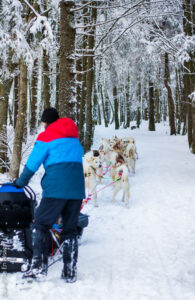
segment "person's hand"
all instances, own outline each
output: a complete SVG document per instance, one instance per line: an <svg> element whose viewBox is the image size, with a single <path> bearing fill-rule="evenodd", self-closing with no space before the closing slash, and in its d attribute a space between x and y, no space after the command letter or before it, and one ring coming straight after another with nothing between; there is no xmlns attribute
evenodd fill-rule
<svg viewBox="0 0 195 300"><path fill-rule="evenodd" d="M17 179L14 179L12 183L13 183L13 186L19 189L22 188L18 185L17 184Z"/></svg>

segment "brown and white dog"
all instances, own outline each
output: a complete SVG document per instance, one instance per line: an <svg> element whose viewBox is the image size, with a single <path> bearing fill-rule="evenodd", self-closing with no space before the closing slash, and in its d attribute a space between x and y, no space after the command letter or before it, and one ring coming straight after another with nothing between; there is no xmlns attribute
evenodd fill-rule
<svg viewBox="0 0 195 300"><path fill-rule="evenodd" d="M127 146L124 154L124 158L126 162L131 168L133 174L135 174L135 165L137 156L136 152L136 148L135 144L130 142Z"/></svg>
<svg viewBox="0 0 195 300"><path fill-rule="evenodd" d="M94 206L98 207L97 200L97 192L96 194L97 178L101 183L102 173L102 163L100 155L98 150L93 150L86 153L83 158L83 166L84 170L85 184L86 188L88 188L88 196L93 195L94 202Z"/></svg>
<svg viewBox="0 0 195 300"><path fill-rule="evenodd" d="M124 145L126 145L126 149L129 144L134 144L135 151L136 157L137 160L138 158L138 154L136 145L135 140L133 137L126 137L122 139Z"/></svg>
<svg viewBox="0 0 195 300"><path fill-rule="evenodd" d="M129 206L129 202L130 194L129 189L130 189L128 173L128 168L122 156L119 156L117 160L117 162L113 168L112 172L112 176L114 183L114 188L112 201L113 203L115 202L115 198L117 194L120 190L123 190L123 195L122 199L123 203L126 199L126 204L128 208Z"/></svg>

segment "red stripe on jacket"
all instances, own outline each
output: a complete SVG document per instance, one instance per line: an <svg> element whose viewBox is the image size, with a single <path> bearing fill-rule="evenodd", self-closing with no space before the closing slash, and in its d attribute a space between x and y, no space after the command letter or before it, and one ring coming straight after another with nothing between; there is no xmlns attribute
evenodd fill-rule
<svg viewBox="0 0 195 300"><path fill-rule="evenodd" d="M66 118L61 118L51 124L47 127L46 127L45 131L39 134L37 138L37 141L49 142L54 140L56 139L68 137L78 138L78 131L77 127L75 123L72 119Z"/></svg>

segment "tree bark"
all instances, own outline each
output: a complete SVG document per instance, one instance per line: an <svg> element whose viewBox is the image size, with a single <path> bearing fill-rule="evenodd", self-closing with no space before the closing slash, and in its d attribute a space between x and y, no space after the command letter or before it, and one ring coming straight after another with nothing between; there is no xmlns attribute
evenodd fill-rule
<svg viewBox="0 0 195 300"><path fill-rule="evenodd" d="M99 88L101 97L101 101L103 114L104 119L105 127L108 127L108 122L105 109L104 97L103 93L103 89L102 85L99 85Z"/></svg>
<svg viewBox="0 0 195 300"><path fill-rule="evenodd" d="M192 104L192 116L193 126L192 130L193 128L192 141L192 153L195 154L195 99Z"/></svg>
<svg viewBox="0 0 195 300"><path fill-rule="evenodd" d="M80 109L79 116L79 122L78 126L79 130L79 136L81 144L84 146L85 138L84 126L85 122L85 112L86 104L87 98L86 100L87 80L87 56L85 55L83 55L82 60L82 72L83 70L82 77L82 85ZM89 11L87 6L83 11L84 17L83 19L84 25L88 22L89 15ZM85 51L87 48L88 44L88 40L86 35L83 35L82 45L82 49ZM85 4L86 0L82 3ZM84 32L86 32L86 29L84 29Z"/></svg>
<svg viewBox="0 0 195 300"><path fill-rule="evenodd" d="M11 86L12 82L12 80L11 79L3 82L0 81L0 128L0 173L4 173L8 171L9 167L8 153L7 136L7 125L8 105L8 99Z"/></svg>
<svg viewBox="0 0 195 300"><path fill-rule="evenodd" d="M158 89L155 89L155 94L156 98L155 96L156 110L156 114L155 119L156 123L160 123L161 119L160 108L160 89L156 88Z"/></svg>
<svg viewBox="0 0 195 300"><path fill-rule="evenodd" d="M86 126L85 143L84 147L86 151L90 150L93 141L94 123L92 119L92 101L93 103L92 97L92 93L94 81L94 60L93 56L94 54L95 36L95 27L92 27L89 33L90 34L88 40L88 54L89 54L88 58L88 62L87 66L88 70L87 75L87 89L86 94L87 98L86 109ZM97 12L97 8L92 8L91 22L96 24Z"/></svg>
<svg viewBox="0 0 195 300"><path fill-rule="evenodd" d="M154 109L154 92L153 83L151 82L149 82L149 131L155 131L155 123L154 112L155 114Z"/></svg>
<svg viewBox="0 0 195 300"><path fill-rule="evenodd" d="M94 92L93 101L93 114L94 126L98 124L98 98L97 89L96 74L94 74L94 83L93 88Z"/></svg>
<svg viewBox="0 0 195 300"><path fill-rule="evenodd" d="M46 52L46 50L43 50L43 97L44 109L50 107L50 84L49 69L49 65L48 60L49 62L49 57Z"/></svg>
<svg viewBox="0 0 195 300"><path fill-rule="evenodd" d="M27 99L27 66L22 62L24 61L20 61L20 81L19 88L20 86L19 93L19 103L18 114L16 123L14 141L12 157L10 169L9 174L12 179L17 178L19 174L20 165L21 161L22 146L24 129L25 121L26 117Z"/></svg>
<svg viewBox="0 0 195 300"><path fill-rule="evenodd" d="M59 69L59 104L58 102L59 112L61 117L69 117L76 121L76 105L74 88L75 86L74 61L74 56L73 58L75 47L75 34L76 34L74 22L74 13L71 12L75 5L75 1L70 1L66 2L61 0L60 3L60 46Z"/></svg>
<svg viewBox="0 0 195 300"><path fill-rule="evenodd" d="M117 96L117 90L116 86L114 86L113 91L114 108L114 112L115 128L116 130L119 129L119 118L118 114L119 112L119 108Z"/></svg>
<svg viewBox="0 0 195 300"><path fill-rule="evenodd" d="M190 95L194 92L195 82L195 47L193 47L188 54L189 54L189 60L184 62L184 75L183 79L184 85L184 99L186 103L187 121L188 136L188 140L189 148L191 149L193 144L193 150L194 148L194 134L193 130L194 126L194 117L193 115L194 113L192 101ZM195 5L194 1L190 0L184 0L183 3L184 14L183 23L184 31L186 36L193 36L195 31L193 25L195 21Z"/></svg>
<svg viewBox="0 0 195 300"><path fill-rule="evenodd" d="M76 110L77 108L76 113L76 123L78 124L80 112L81 103L82 85L82 73L81 75L82 67L82 63L81 59L78 59L76 62L76 68L77 72L76 79L76 97L77 105Z"/></svg>
<svg viewBox="0 0 195 300"><path fill-rule="evenodd" d="M14 125L14 129L15 128L17 119L18 109L19 93L19 75L17 75L16 77L15 75L14 82L14 123L13 121Z"/></svg>
<svg viewBox="0 0 195 300"><path fill-rule="evenodd" d="M169 115L170 131L170 135L176 135L175 120L175 115L174 100L173 100L171 88L169 83L170 79L169 64L169 62L168 53L165 53L165 65L164 82L165 86L167 90L168 95L169 111Z"/></svg>
<svg viewBox="0 0 195 300"><path fill-rule="evenodd" d="M140 107L138 107L137 110L136 118L136 122L137 128L139 128L141 123L141 116Z"/></svg>
<svg viewBox="0 0 195 300"><path fill-rule="evenodd" d="M31 87L31 100L30 107L31 111L30 128L30 133L33 134L34 134L36 130L37 112L37 98L38 80L38 60L37 58L34 62L33 71L32 70Z"/></svg>
<svg viewBox="0 0 195 300"><path fill-rule="evenodd" d="M131 122L130 115L130 96L129 92L130 80L129 74L128 76L126 88L126 96L125 94L126 98L125 100L126 114L126 123L125 127L128 128L130 127L130 120Z"/></svg>

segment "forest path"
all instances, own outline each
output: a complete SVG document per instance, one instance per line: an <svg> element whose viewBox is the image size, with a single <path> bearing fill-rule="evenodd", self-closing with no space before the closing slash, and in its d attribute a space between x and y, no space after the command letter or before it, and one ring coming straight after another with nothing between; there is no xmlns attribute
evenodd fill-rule
<svg viewBox="0 0 195 300"><path fill-rule="evenodd" d="M60 278L62 263L56 263L49 271L47 281L39 284L35 283L30 290L18 291L14 289L14 284L21 274L9 274L9 300L35 299L40 300L46 299L91 300L194 300L195 296L194 233L195 229L194 225L195 207L194 197L195 193L194 177L195 163L194 158L188 151L183 137L170 137L162 127L162 131L152 133L145 130L137 130L129 132L136 138L139 156L136 167L136 175L129 174L131 196L129 210L121 201L121 192L117 195L115 204L112 204L112 186L98 193L99 208L95 208L90 201L82 210L90 215L88 228L85 229L81 244L79 248L78 273L78 281L74 284L65 284ZM101 137L112 137L115 133L113 128L98 127L95 133L94 149L98 147L98 143ZM119 137L127 136L128 130L122 130L116 131ZM111 182L107 179L104 184Z"/></svg>

